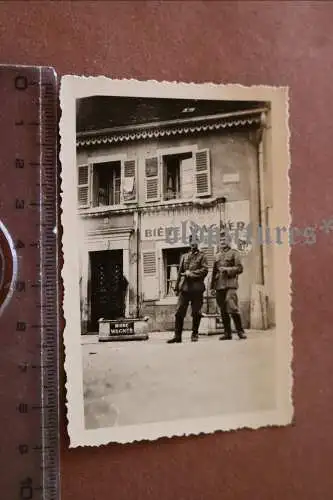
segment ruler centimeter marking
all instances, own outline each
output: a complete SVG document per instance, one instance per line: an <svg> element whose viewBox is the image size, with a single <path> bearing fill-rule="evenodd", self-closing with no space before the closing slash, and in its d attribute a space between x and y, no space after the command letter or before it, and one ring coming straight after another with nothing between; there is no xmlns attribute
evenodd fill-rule
<svg viewBox="0 0 333 500"><path fill-rule="evenodd" d="M3 344L0 367L0 399L4 405L4 410L0 416L0 429L1 443L0 458L3 471L8 470L8 474L4 474L1 498L18 500L59 500L59 416L58 412L59 376L59 302L58 285L59 281L56 227L58 222L57 159L57 89L55 73L52 68L34 67L13 67L0 66L0 93L4 103L0 119L4 152L0 161L0 172L2 176L0 191L0 219L8 230L15 245L18 265L18 273L13 296L0 318ZM8 386L2 385L8 379Z"/></svg>

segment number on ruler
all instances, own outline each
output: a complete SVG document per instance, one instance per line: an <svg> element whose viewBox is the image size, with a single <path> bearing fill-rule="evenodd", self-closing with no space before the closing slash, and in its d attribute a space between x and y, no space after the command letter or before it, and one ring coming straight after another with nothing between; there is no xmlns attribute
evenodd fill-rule
<svg viewBox="0 0 333 500"><path fill-rule="evenodd" d="M22 373L26 373L28 368L28 364L25 362L26 363L21 363L18 365L20 370Z"/></svg>
<svg viewBox="0 0 333 500"><path fill-rule="evenodd" d="M20 403L18 407L18 411L23 414L29 413L28 412L28 404L24 403Z"/></svg>
<svg viewBox="0 0 333 500"><path fill-rule="evenodd" d="M16 284L16 291L21 292L22 292L26 290L26 286L25 281L18 281Z"/></svg>
<svg viewBox="0 0 333 500"><path fill-rule="evenodd" d="M16 77L14 83L15 81L15 86L16 90L26 90L28 86L28 80L26 76L20 75Z"/></svg>
<svg viewBox="0 0 333 500"><path fill-rule="evenodd" d="M19 453L23 455L23 454L27 454L29 451L29 446L26 444L21 444L18 446L19 452Z"/></svg>
<svg viewBox="0 0 333 500"><path fill-rule="evenodd" d="M24 209L25 207L25 202L24 200L16 199L15 206L16 209Z"/></svg>
<svg viewBox="0 0 333 500"><path fill-rule="evenodd" d="M21 481L20 488L20 499L23 500L30 500L34 497L33 496L32 479L29 477L28 476L25 480Z"/></svg>
<svg viewBox="0 0 333 500"><path fill-rule="evenodd" d="M25 248L25 245L23 241L19 240L18 239L15 245L15 249L20 249Z"/></svg>
<svg viewBox="0 0 333 500"><path fill-rule="evenodd" d="M24 159L18 158L16 158L15 165L16 168L23 169L25 165Z"/></svg>

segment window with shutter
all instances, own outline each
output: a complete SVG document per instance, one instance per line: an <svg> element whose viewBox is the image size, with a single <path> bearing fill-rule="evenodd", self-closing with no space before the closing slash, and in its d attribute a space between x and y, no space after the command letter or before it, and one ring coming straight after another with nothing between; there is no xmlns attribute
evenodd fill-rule
<svg viewBox="0 0 333 500"><path fill-rule="evenodd" d="M159 285L157 269L156 255L155 251L147 251L142 253L143 271L143 288L142 286L144 300L155 300L159 299Z"/></svg>
<svg viewBox="0 0 333 500"><path fill-rule="evenodd" d="M121 161L111 161L109 162L99 162L93 165L93 176L92 203L94 207L119 205L121 202Z"/></svg>
<svg viewBox="0 0 333 500"><path fill-rule="evenodd" d="M210 162L209 149L206 149L195 152L195 172L196 188L196 192L197 196L209 196L211 193L211 181Z"/></svg>
<svg viewBox="0 0 333 500"><path fill-rule="evenodd" d="M163 257L164 269L164 294L166 297L175 296L176 294L175 289L182 255L188 251L188 247L183 247L179 248L173 248L163 249L162 253Z"/></svg>
<svg viewBox="0 0 333 500"><path fill-rule="evenodd" d="M151 158L146 158L145 163L145 197L146 201L158 201L160 198L160 186L159 165L159 161L158 157L153 157Z"/></svg>
<svg viewBox="0 0 333 500"><path fill-rule="evenodd" d="M90 198L89 194L90 184L90 165L79 165L78 168L78 206L81 208L89 206Z"/></svg>
<svg viewBox="0 0 333 500"><path fill-rule="evenodd" d="M135 158L130 160L125 160L123 163L123 184L122 195L124 203L132 203L137 201L136 173L137 167Z"/></svg>

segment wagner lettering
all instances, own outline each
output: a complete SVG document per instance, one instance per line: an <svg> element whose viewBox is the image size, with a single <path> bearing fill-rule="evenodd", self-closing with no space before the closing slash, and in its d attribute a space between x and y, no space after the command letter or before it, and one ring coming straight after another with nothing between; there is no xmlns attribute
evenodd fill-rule
<svg viewBox="0 0 333 500"><path fill-rule="evenodd" d="M110 323L110 335L114 336L121 335L133 335L134 333L134 321L124 322L125 321L121 322Z"/></svg>

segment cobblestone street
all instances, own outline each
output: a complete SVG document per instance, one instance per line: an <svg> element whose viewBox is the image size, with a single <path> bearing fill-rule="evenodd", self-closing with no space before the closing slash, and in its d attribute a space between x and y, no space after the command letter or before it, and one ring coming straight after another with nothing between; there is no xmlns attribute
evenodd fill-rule
<svg viewBox="0 0 333 500"><path fill-rule="evenodd" d="M167 345L165 341L172 336L172 332L152 333L148 341L136 342L107 342L99 343L97 336L82 336L82 346L86 429L128 425L187 418L199 418L228 413L268 410L274 408L275 394L274 371L275 367L275 331L247 331L248 339L241 341L235 336L233 341L222 342L218 340L218 336L200 336L199 343L190 343L190 332L185 332L182 344Z"/></svg>

